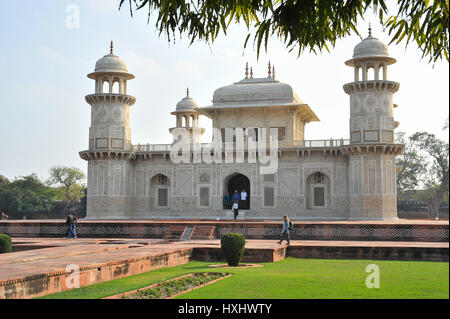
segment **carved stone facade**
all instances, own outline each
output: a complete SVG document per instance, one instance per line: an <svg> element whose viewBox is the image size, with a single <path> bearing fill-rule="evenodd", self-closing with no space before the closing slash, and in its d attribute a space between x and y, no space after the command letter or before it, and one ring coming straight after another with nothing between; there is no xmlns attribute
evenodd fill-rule
<svg viewBox="0 0 450 319"><path fill-rule="evenodd" d="M87 217L91 219L154 219L175 218L208 219L225 218L230 215L230 206L224 203L224 195L245 189L248 200L239 202L242 208L240 216L249 219L278 219L285 214L294 219L343 220L356 219L396 219L396 175L395 156L403 152L403 145L393 144L394 130L398 124L393 118L393 94L400 88L398 83L387 80L387 65L394 63L394 59L388 56L384 44L370 35L355 47L353 58L345 63L355 68L355 81L344 85L344 90L350 97L349 140L304 141L305 124L319 120L310 107L301 100L290 86L275 79L274 68L269 68L269 76L265 78L248 77L248 68L244 80L215 90L211 106L199 107L189 94L179 102L173 114L176 118L176 126L169 130L186 129L196 143L195 132L203 133L204 129L198 127L200 114L212 119L214 128L223 133L228 128L256 129L256 141L266 143L277 141L278 147L275 154L276 168L272 173L263 174L264 163L259 152L250 162L253 152L243 151L243 162L225 160L220 162L194 161L176 164L171 157L171 150L178 140L174 135L174 143L165 145L131 145L130 110L136 99L126 94L126 81L135 77L128 73L125 63L112 53L97 61L95 72L88 75L96 81L96 92L85 98L92 108L88 150L80 152L80 156L88 162L88 192ZM265 136L257 129L277 129L278 136ZM103 92L102 85L109 82L109 92ZM374 79L368 79L369 68L374 70ZM119 82L119 92L113 92L114 82ZM198 154L191 148L189 158L193 159ZM199 146L204 154L208 146ZM208 149L207 153L214 155L216 150ZM239 153L235 150L229 154L235 156ZM378 75L383 69L383 79Z"/></svg>

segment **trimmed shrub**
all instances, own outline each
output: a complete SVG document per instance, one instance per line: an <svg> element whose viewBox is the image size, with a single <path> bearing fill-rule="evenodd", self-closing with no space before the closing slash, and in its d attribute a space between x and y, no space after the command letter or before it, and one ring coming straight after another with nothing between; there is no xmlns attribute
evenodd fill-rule
<svg viewBox="0 0 450 319"><path fill-rule="evenodd" d="M5 234L0 234L0 253L8 253L12 252L12 241L10 236Z"/></svg>
<svg viewBox="0 0 450 319"><path fill-rule="evenodd" d="M222 252L229 266L238 266L241 260L244 253L245 247L245 238L242 234L236 233L231 233L224 235L221 239L221 246Z"/></svg>

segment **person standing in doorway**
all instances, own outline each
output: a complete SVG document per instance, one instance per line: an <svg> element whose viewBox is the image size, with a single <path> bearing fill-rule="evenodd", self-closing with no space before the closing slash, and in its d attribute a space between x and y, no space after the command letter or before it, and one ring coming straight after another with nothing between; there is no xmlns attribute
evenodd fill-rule
<svg viewBox="0 0 450 319"><path fill-rule="evenodd" d="M239 213L238 211L239 205L237 201L236 201L233 203L232 210L234 214L234 220L236 220Z"/></svg>
<svg viewBox="0 0 450 319"><path fill-rule="evenodd" d="M227 192L225 196L224 194L223 202L225 210L226 209L230 209L231 207L231 198L229 194L229 192Z"/></svg>
<svg viewBox="0 0 450 319"><path fill-rule="evenodd" d="M246 209L248 208L247 201L247 194L245 190L246 189L243 189L240 195L241 203L241 207L242 209Z"/></svg>
<svg viewBox="0 0 450 319"><path fill-rule="evenodd" d="M290 245L290 239L289 235L290 227L290 221L288 217L289 216L284 216L283 221L283 226L281 236L281 240L277 243L282 244L283 240L286 240L288 245Z"/></svg>
<svg viewBox="0 0 450 319"><path fill-rule="evenodd" d="M237 202L241 199L240 198L239 194L237 190L235 190L233 194L231 199L233 203L236 202Z"/></svg>
<svg viewBox="0 0 450 319"><path fill-rule="evenodd" d="M66 220L66 224L68 227L67 234L66 232L66 237L75 239L77 238L76 231L76 226L77 218L70 212L69 212Z"/></svg>

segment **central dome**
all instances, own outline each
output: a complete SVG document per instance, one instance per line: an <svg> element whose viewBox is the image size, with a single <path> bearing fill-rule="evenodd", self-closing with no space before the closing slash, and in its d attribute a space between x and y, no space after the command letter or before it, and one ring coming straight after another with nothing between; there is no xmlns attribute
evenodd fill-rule
<svg viewBox="0 0 450 319"><path fill-rule="evenodd" d="M290 85L277 81L272 78L256 78L254 79L245 79L233 84L216 89L213 95L213 105L216 106L234 104L261 105L280 104L297 102L298 103L303 103L295 93Z"/></svg>

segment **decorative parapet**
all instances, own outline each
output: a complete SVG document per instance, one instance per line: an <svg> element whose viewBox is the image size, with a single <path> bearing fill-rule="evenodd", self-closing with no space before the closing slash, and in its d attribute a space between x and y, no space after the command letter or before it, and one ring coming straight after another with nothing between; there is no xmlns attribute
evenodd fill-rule
<svg viewBox="0 0 450 319"><path fill-rule="evenodd" d="M399 90L400 84L397 82L381 80L373 80L369 81L361 81L348 83L343 86L345 93L350 94L370 89L373 90L387 90L392 92L393 93L397 92Z"/></svg>
<svg viewBox="0 0 450 319"><path fill-rule="evenodd" d="M330 139L326 140L311 140L289 141L278 141L278 149L288 149L311 148L319 149L330 148L337 148L346 145L350 145L350 140L346 139ZM132 150L135 152L170 152L172 144L140 144L136 145L132 145ZM213 149L213 143L200 143L201 150L206 149ZM222 143L222 149L225 150L228 148L231 149L235 149L234 143ZM242 145L244 150L248 150L248 143L244 142ZM268 150L271 146L269 141L266 146Z"/></svg>
<svg viewBox="0 0 450 319"><path fill-rule="evenodd" d="M141 159L152 159L152 154L161 154L168 160L173 144L147 144L139 145L132 145L130 150L111 150L93 149L79 152L81 158L87 160L114 159L128 160ZM323 151L324 155L332 155L336 156L344 153L341 148L350 144L348 139L331 139L327 140L321 140L283 141L278 141L278 150L280 158L283 151L296 151L298 156L310 156L313 151ZM234 143L222 143L222 151L231 150L248 152L247 143L243 143L242 149L234 147ZM197 151L201 153L209 149L214 152L213 143L201 143L200 147ZM270 149L271 145L267 142L266 148Z"/></svg>

